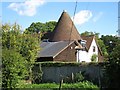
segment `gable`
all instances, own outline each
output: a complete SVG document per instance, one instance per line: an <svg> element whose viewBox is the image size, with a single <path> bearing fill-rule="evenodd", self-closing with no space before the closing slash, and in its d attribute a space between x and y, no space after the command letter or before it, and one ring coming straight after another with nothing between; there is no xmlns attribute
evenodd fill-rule
<svg viewBox="0 0 120 90"><path fill-rule="evenodd" d="M93 40L94 36L81 36L82 40L86 40L86 48L88 52L89 50Z"/></svg>
<svg viewBox="0 0 120 90"><path fill-rule="evenodd" d="M98 47L96 42L94 38L93 39L90 46L89 51L89 52L93 53L91 52L98 54Z"/></svg>

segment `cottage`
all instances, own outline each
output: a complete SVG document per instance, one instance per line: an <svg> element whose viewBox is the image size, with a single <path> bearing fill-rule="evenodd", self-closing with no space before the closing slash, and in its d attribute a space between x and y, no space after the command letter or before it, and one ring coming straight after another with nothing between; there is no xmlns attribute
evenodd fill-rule
<svg viewBox="0 0 120 90"><path fill-rule="evenodd" d="M96 42L95 36L81 36L82 39L80 44L82 45L83 49L82 50L78 50L77 53L77 58L78 56L77 61L78 62L91 62L92 57L95 56L96 57L96 61L99 62L103 61L103 56L101 50L99 46Z"/></svg>
<svg viewBox="0 0 120 90"><path fill-rule="evenodd" d="M93 55L96 55L96 61L100 61L99 62L103 60L101 51L97 43L96 44L95 36L91 36L87 37L81 36L80 35L75 26L73 22L70 17L66 11L63 11L62 15L61 15L55 28L52 33L50 38L48 39L50 40L43 41L40 46L42 48L40 52L38 54L37 61L54 61L71 62L91 62L91 59Z"/></svg>

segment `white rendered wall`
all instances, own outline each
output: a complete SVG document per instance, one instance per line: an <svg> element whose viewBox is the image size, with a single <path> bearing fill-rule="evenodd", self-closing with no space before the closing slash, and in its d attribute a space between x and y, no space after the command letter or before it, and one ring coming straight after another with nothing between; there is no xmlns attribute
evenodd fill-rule
<svg viewBox="0 0 120 90"><path fill-rule="evenodd" d="M91 62L91 58L93 54L99 55L98 54L98 48L96 43L94 39L93 40L90 47L88 53L87 51L83 51L81 50L77 51L77 57L76 55L77 59L77 62L82 62L83 61L87 62ZM95 52L93 52L93 45L95 48ZM97 60L98 62L98 58L97 56Z"/></svg>
<svg viewBox="0 0 120 90"><path fill-rule="evenodd" d="M91 58L93 54L96 54L98 57L98 49L97 45L95 41L95 39L93 39L92 43L88 52L88 56L91 62ZM95 52L93 52L93 46L95 46ZM97 60L98 62L98 58L97 56Z"/></svg>
<svg viewBox="0 0 120 90"><path fill-rule="evenodd" d="M88 62L89 61L88 54L86 51L79 50L79 62L86 61L84 62Z"/></svg>

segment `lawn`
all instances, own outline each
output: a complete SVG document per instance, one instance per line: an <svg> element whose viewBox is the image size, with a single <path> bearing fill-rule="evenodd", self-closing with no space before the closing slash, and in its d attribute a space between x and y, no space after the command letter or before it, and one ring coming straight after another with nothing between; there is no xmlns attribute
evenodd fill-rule
<svg viewBox="0 0 120 90"><path fill-rule="evenodd" d="M71 88L76 89L77 88L81 88L85 90L86 89L94 90L93 89L99 90L98 86L97 86L92 83L88 81L82 81L84 82L70 83L62 83L61 88L70 89ZM47 88L52 89L56 89L60 88L60 84L52 83L43 83L39 84L25 84L18 88L36 88L49 89Z"/></svg>

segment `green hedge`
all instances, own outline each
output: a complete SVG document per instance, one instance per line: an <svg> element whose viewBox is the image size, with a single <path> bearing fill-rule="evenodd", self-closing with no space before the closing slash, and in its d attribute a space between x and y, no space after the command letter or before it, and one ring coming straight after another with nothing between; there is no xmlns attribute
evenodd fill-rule
<svg viewBox="0 0 120 90"><path fill-rule="evenodd" d="M56 67L69 66L80 66L84 65L85 66L92 65L99 66L97 65L103 66L107 63L105 62L93 62L87 63L83 62L79 63L73 62L36 62L36 65L40 65L40 63L42 67Z"/></svg>

